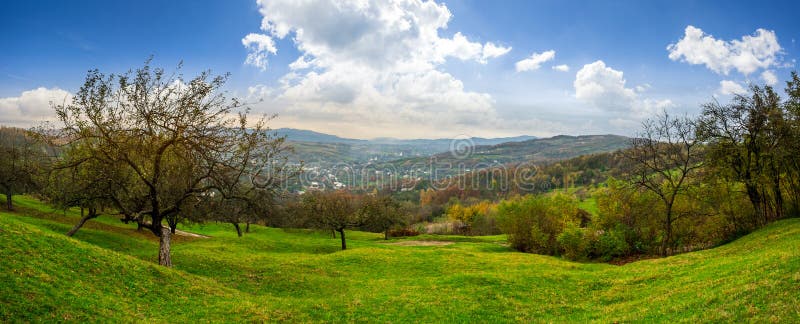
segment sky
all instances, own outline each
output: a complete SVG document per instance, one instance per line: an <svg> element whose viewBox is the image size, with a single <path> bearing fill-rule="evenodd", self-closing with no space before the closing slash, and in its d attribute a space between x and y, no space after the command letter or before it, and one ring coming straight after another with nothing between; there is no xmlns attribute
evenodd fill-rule
<svg viewBox="0 0 800 324"><path fill-rule="evenodd" d="M183 61L182 74L188 78L208 69L217 74L232 74L223 90L248 102L253 113L279 116L269 123L272 128L288 127L311 130L352 138L453 138L461 136L497 137L527 135L635 134L642 121L661 113L697 115L704 103L714 100L725 101L753 85L772 85L781 91L797 63L800 26L796 21L800 1L518 1L314 0L204 1L42 1L2 1L0 15L0 125L30 127L54 118L51 102L67 102L80 87L89 69L119 74L140 66L152 55L153 65L172 70Z"/></svg>

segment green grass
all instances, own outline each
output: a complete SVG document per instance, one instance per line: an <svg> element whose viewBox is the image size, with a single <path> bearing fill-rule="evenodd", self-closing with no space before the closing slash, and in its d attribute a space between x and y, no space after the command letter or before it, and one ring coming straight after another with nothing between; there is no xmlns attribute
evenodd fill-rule
<svg viewBox="0 0 800 324"><path fill-rule="evenodd" d="M182 229L208 235L210 239L179 239L173 247L173 270L154 265L158 246L155 238L109 216L91 221L72 239L63 235L77 219L78 211L54 212L32 199L21 197L18 212L0 214L0 322L69 320L74 321L215 321L444 322L681 321L685 322L754 321L798 322L800 312L800 219L779 221L755 233L718 248L661 259L639 261L622 266L577 263L551 257L513 252L503 245L503 236L471 237L426 235L406 240L440 240L456 242L446 246L402 246L386 244L379 233L348 232L348 251L338 251L338 241L325 233L302 230L285 230L255 226L252 232L239 239L230 224L185 225Z"/></svg>
<svg viewBox="0 0 800 324"><path fill-rule="evenodd" d="M597 202L597 199L594 197L588 197L579 202L579 208L580 208L586 211L595 216L597 216L599 213Z"/></svg>

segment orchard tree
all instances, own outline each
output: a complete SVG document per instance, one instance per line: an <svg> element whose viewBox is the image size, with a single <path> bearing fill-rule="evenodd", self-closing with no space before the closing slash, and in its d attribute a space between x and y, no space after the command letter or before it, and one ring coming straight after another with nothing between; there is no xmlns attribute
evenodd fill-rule
<svg viewBox="0 0 800 324"><path fill-rule="evenodd" d="M702 152L700 142L696 136L695 122L687 117L671 117L665 112L655 118L644 122L642 130L631 142L630 148L622 153L632 163L631 168L630 180L634 185L647 190L659 197L664 209L662 217L663 235L661 242L661 255L666 256L673 239L673 223L679 218L687 214L676 213L674 208L677 200L680 196L685 195L692 179L692 175L702 166Z"/></svg>
<svg viewBox="0 0 800 324"><path fill-rule="evenodd" d="M65 145L81 145L83 156L74 158L90 160L104 170L118 168L121 175L131 180L118 190L111 191L107 198L126 222L133 221L159 237L159 265L171 266L170 248L171 236L180 222L190 216L191 206L208 197L210 193L223 187L222 178L227 177L243 182L261 177L259 172L272 171L263 162L278 157L270 156L259 159L252 158L261 153L274 141L273 137L260 135L266 132L265 117L253 123L247 118L247 110L238 100L229 98L220 90L228 76L213 76L208 72L203 72L186 82L177 71L168 74L161 68L151 68L149 60L144 66L124 74L107 76L96 70L89 71L84 84L75 95L72 101L55 107L58 118L63 125L59 137L70 141ZM264 181L259 185L270 186L281 181ZM280 178L279 174L267 178Z"/></svg>
<svg viewBox="0 0 800 324"><path fill-rule="evenodd" d="M361 214L360 218L364 220L367 229L384 233L384 239L388 241L388 236L389 230L396 226L405 225L405 217L399 203L395 202L390 196L379 196L368 196L363 198L357 212Z"/></svg>
<svg viewBox="0 0 800 324"><path fill-rule="evenodd" d="M358 212L358 203L355 196L346 191L337 191L328 193L318 192L307 193L303 198L303 205L306 213L310 219L311 225L320 229L331 230L339 233L342 251L347 249L346 243L345 230L359 227L365 224L364 214Z"/></svg>
<svg viewBox="0 0 800 324"><path fill-rule="evenodd" d="M6 198L6 207L9 211L13 210L12 196L30 192L37 188L37 175L41 172L50 153L47 148L38 141L36 136L28 131L18 128L0 127L0 194L4 194Z"/></svg>
<svg viewBox="0 0 800 324"><path fill-rule="evenodd" d="M191 216L197 220L226 222L233 225L240 238L243 232L240 223L246 223L245 231L249 233L249 224L254 223L267 223L270 217L276 214L276 199L284 193L288 181L294 178L301 172L302 164L293 166L288 163L288 153L292 148L285 145L285 138L269 132L251 132L242 138L239 148L229 153L233 155L242 155L238 157L231 156L228 160L237 161L240 165L224 165L211 174L212 181L208 192L204 193L204 198L193 206Z"/></svg>
<svg viewBox="0 0 800 324"><path fill-rule="evenodd" d="M87 156L82 150L81 143L76 143L72 146L65 147L61 157L50 170L46 184L42 193L54 207L66 209L78 206L81 210L81 220L65 235L72 236L88 221L99 217L104 206L110 205L113 192L129 185L129 180L121 170L120 165L104 164L98 160L85 158Z"/></svg>

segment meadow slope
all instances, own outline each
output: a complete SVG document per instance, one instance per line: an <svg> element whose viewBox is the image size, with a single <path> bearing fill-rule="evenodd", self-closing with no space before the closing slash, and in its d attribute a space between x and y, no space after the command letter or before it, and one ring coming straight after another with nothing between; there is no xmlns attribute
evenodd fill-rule
<svg viewBox="0 0 800 324"><path fill-rule="evenodd" d="M228 224L189 225L182 229L210 236L211 239L180 237L173 247L174 269L156 266L157 241L150 235L108 216L92 221L71 239L63 235L77 219L76 211L56 212L23 196L16 201L20 207L16 213L0 212L0 322L65 320L72 321L225 321L238 320L362 322L657 321L709 322L739 320L786 322L800 322L800 219L783 220L729 244L717 248L660 259L640 261L621 266L569 262L558 258L513 252L503 244L503 237L422 236L414 239L455 241L454 245L412 246L386 244L380 234L349 232L348 251L338 251L338 241L327 234L302 230L286 230L254 226L252 232L239 239Z"/></svg>

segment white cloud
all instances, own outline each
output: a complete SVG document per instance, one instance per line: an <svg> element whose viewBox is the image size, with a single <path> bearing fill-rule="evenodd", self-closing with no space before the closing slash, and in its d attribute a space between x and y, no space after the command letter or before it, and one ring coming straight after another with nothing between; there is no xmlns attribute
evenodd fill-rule
<svg viewBox="0 0 800 324"><path fill-rule="evenodd" d="M72 99L72 95L67 91L57 88L48 89L48 88L42 87L22 92L19 97L12 97L0 98L0 124L22 127L28 127L40 122L55 118L55 114L51 104L56 104L69 103Z"/></svg>
<svg viewBox="0 0 800 324"><path fill-rule="evenodd" d="M258 67L262 70L266 70L268 63L267 58L268 54L277 54L277 49L273 40L270 36L262 34L250 33L241 40L242 44L246 47L249 52L244 63Z"/></svg>
<svg viewBox="0 0 800 324"><path fill-rule="evenodd" d="M491 42L487 42L483 47L481 59L481 63L485 64L488 59L499 57L504 55L511 51L512 47L505 47L497 45Z"/></svg>
<svg viewBox="0 0 800 324"><path fill-rule="evenodd" d="M290 37L301 56L289 66L292 71L280 78L280 83L266 91L254 91L253 95L262 95L264 100L257 108L282 114L280 119L298 119L347 125L346 131L371 128L374 134L382 136L395 129L405 130L405 137L412 136L408 130L445 131L494 121L500 124L491 95L468 90L461 81L441 69L442 64L452 58L484 64L490 59L507 54L512 49L493 42L478 43L458 31L449 38L441 35L452 15L446 6L432 1L324 1L258 0L259 10L263 17L261 27L269 36L269 40ZM266 63L266 52L272 53L272 47L264 46L260 52Z"/></svg>
<svg viewBox="0 0 800 324"><path fill-rule="evenodd" d="M686 27L684 37L676 43L668 45L669 58L674 61L682 61L691 64L702 64L716 73L727 75L733 68L743 74L747 75L761 69L766 69L780 65L780 54L782 54L782 48L778 42L774 31L759 29L752 35L745 35L739 40L726 41L717 39L698 28L690 25Z"/></svg>
<svg viewBox="0 0 800 324"><path fill-rule="evenodd" d="M718 90L718 93L725 95L743 94L748 91L740 84L734 81L726 80L720 81L720 86Z"/></svg>
<svg viewBox="0 0 800 324"><path fill-rule="evenodd" d="M564 64L560 65L557 65L552 67L553 70L564 72L568 72L570 69L568 65Z"/></svg>
<svg viewBox="0 0 800 324"><path fill-rule="evenodd" d="M555 57L556 52L553 50L549 50L541 53L533 53L530 57L517 62L515 65L517 72L531 71L539 69L542 63L553 60Z"/></svg>
<svg viewBox="0 0 800 324"><path fill-rule="evenodd" d="M651 85L646 83L644 83L646 84L638 85L634 88L637 93L641 93L646 91L650 89L651 87Z"/></svg>
<svg viewBox="0 0 800 324"><path fill-rule="evenodd" d="M618 71L606 66L603 61L599 60L585 65L577 72L574 84L576 98L604 111L620 115L612 125L616 126L623 125L622 119L633 121L651 116L653 113L673 107L675 105L669 100L658 100L647 98L640 98L635 89L628 88L622 71Z"/></svg>
<svg viewBox="0 0 800 324"><path fill-rule="evenodd" d="M766 70L762 72L761 77L767 85L773 86L773 85L777 84L778 80L778 79L774 72L770 70Z"/></svg>

